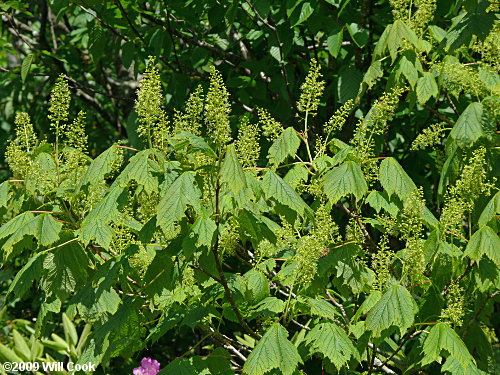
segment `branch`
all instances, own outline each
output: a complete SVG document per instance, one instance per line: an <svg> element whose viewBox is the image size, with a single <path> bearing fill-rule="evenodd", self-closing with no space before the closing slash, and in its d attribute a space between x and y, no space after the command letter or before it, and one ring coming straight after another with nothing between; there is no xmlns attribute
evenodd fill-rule
<svg viewBox="0 0 500 375"><path fill-rule="evenodd" d="M383 366L387 365L388 362L392 360L395 355L400 351L406 342L422 333L424 331L418 331L410 335L405 338L394 352L388 357L387 358L382 365Z"/></svg>
<svg viewBox="0 0 500 375"><path fill-rule="evenodd" d="M94 13L89 10L81 5L78 6L82 9L82 10L96 19L100 22L100 24L109 30L119 38L124 40L128 42L131 41L126 35L123 35L107 24L99 17L98 17L97 13Z"/></svg>
<svg viewBox="0 0 500 375"><path fill-rule="evenodd" d="M256 334L248 325L244 320L238 307L235 302L234 298L230 290L225 276L223 271L222 266L218 252L219 243L219 239L217 235L215 244L212 248L212 252L214 256L218 273L219 275L220 283L223 287L226 295L235 314L240 324L245 331L252 337L259 340L259 335ZM219 206L219 202L220 184L218 180L215 192L215 221L218 228L219 226L220 217Z"/></svg>
<svg viewBox="0 0 500 375"><path fill-rule="evenodd" d="M375 242L367 230L365 226L362 222L359 216L354 212L348 209L343 203L339 202L338 206L342 209L351 217L355 219L359 226L365 238L365 242L373 251L377 251L377 246Z"/></svg>
<svg viewBox="0 0 500 375"><path fill-rule="evenodd" d="M454 123L444 115L442 114L438 111L430 106L426 104L424 104L424 107L428 110L432 112L434 114L441 120L445 122L449 125L453 127L454 125Z"/></svg>
<svg viewBox="0 0 500 375"><path fill-rule="evenodd" d="M128 15L128 14L123 7L120 0L115 0L115 1L117 4L120 11L127 21L127 22L136 36L140 39L144 46L146 43L144 39L140 33L138 31L134 25L131 21Z"/></svg>
<svg viewBox="0 0 500 375"><path fill-rule="evenodd" d="M464 271L454 280L451 280L445 287L441 294L443 295L441 296L446 296L448 293L452 284L455 283L457 283L471 270L474 263L471 259L469 259L468 264Z"/></svg>
<svg viewBox="0 0 500 375"><path fill-rule="evenodd" d="M486 306L490 299L494 298L496 296L500 293L500 291L497 290L491 294L487 296L487 297L478 310L474 313L473 317L469 320L462 334L462 337L466 337L468 331L471 325L478 317L482 312Z"/></svg>
<svg viewBox="0 0 500 375"><path fill-rule="evenodd" d="M282 74L285 81L287 93L290 101L293 105L296 112L297 111L296 104L290 89L290 85L287 74L284 61L283 46L276 27L271 19L271 23L267 21L262 17L254 6L250 1L246 0L245 1L249 6L252 10L257 18L274 33L278 46L280 57L280 62Z"/></svg>
<svg viewBox="0 0 500 375"><path fill-rule="evenodd" d="M325 287L325 292L329 298L329 299L333 304L339 308L344 319L349 326L351 325L351 323L349 317L348 317L344 308L342 304L336 301L333 296L329 293L329 292Z"/></svg>

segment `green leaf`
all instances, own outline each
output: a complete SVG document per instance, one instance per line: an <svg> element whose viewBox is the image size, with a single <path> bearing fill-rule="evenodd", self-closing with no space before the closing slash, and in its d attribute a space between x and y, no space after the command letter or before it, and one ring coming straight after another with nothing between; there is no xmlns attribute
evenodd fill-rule
<svg viewBox="0 0 500 375"><path fill-rule="evenodd" d="M360 25L357 23L352 23L346 25L348 31L353 40L358 47L363 48L367 43L369 39L369 34L368 30L364 28Z"/></svg>
<svg viewBox="0 0 500 375"><path fill-rule="evenodd" d="M0 359L2 363L8 362L15 363L20 363L24 361L11 349L4 345L4 344L0 343Z"/></svg>
<svg viewBox="0 0 500 375"><path fill-rule="evenodd" d="M301 8L298 20L296 22L292 27L298 26L299 25L306 21L312 14L314 10L309 2L304 2L306 3L303 3Z"/></svg>
<svg viewBox="0 0 500 375"><path fill-rule="evenodd" d="M415 314L418 310L417 306L411 295L406 288L400 285L394 285L388 289L386 293L382 297L369 312L366 321L366 328L373 332L374 337L380 337L382 331L393 326L398 327L402 336L413 323Z"/></svg>
<svg viewBox="0 0 500 375"><path fill-rule="evenodd" d="M71 345L76 346L78 341L78 335L75 326L71 321L65 313L62 314L62 319L65 338L65 341Z"/></svg>
<svg viewBox="0 0 500 375"><path fill-rule="evenodd" d="M6 208L9 197L9 188L8 181L4 181L4 182L0 184L0 208L5 206Z"/></svg>
<svg viewBox="0 0 500 375"><path fill-rule="evenodd" d="M157 222L164 231L168 231L171 225L184 217L188 204L195 207L199 206L199 198L201 194L195 183L194 172L189 171L182 174L172 183L159 203L157 209Z"/></svg>
<svg viewBox="0 0 500 375"><path fill-rule="evenodd" d="M136 54L136 48L133 42L126 42L122 47L121 52L122 62L125 68L128 70Z"/></svg>
<svg viewBox="0 0 500 375"><path fill-rule="evenodd" d="M372 292L368 295L354 315L351 320L351 322L357 322L360 317L365 314L369 312L376 303L381 299L382 295L383 294L379 291L377 290Z"/></svg>
<svg viewBox="0 0 500 375"><path fill-rule="evenodd" d="M145 330L141 326L139 311L143 301L139 298L127 296L115 314L109 316L105 323L99 326L90 340L88 345L83 353L78 359L77 364L93 363L97 365L108 360L112 356L122 352L130 355L144 346L141 338Z"/></svg>
<svg viewBox="0 0 500 375"><path fill-rule="evenodd" d="M12 334L13 332L14 347L14 351L18 353L24 361L30 361L31 357L31 351L24 337L15 329L14 328Z"/></svg>
<svg viewBox="0 0 500 375"><path fill-rule="evenodd" d="M305 342L309 347L310 355L319 354L324 358L328 358L333 365L339 370L346 365L350 358L358 358L358 353L355 347L344 331L334 323L327 322L329 323L322 323L314 327L305 337Z"/></svg>
<svg viewBox="0 0 500 375"><path fill-rule="evenodd" d="M320 263L326 263L336 270L334 282L340 286L344 286L345 285L351 288L354 294L369 291L374 279L374 272L362 262L360 262L358 257L364 257L364 254L361 248L357 245L351 243L342 246L332 251L324 258L320 259ZM330 278L330 273L326 275Z"/></svg>
<svg viewBox="0 0 500 375"><path fill-rule="evenodd" d="M214 236L217 229L217 225L212 219L201 216L195 221L192 229L194 234L197 236L196 246L206 246L207 248L211 248Z"/></svg>
<svg viewBox="0 0 500 375"><path fill-rule="evenodd" d="M417 98L420 104L424 104L432 97L437 98L439 93L437 84L433 74L429 72L424 72L422 76L418 79L417 86L416 90Z"/></svg>
<svg viewBox="0 0 500 375"><path fill-rule="evenodd" d="M384 72L382 68L381 60L377 60L373 62L372 63L369 67L363 78L363 82L370 88L374 85L377 79L383 76Z"/></svg>
<svg viewBox="0 0 500 375"><path fill-rule="evenodd" d="M31 212L27 211L6 222L0 229L0 241L7 237L7 240L2 244L3 258L7 259L11 254L15 245L22 242L27 236L35 236L38 228L38 219Z"/></svg>
<svg viewBox="0 0 500 375"><path fill-rule="evenodd" d="M344 103L349 100L356 98L359 90L360 85L363 79L363 74L356 69L349 67L341 70L339 74L338 85L338 93L341 103Z"/></svg>
<svg viewBox="0 0 500 375"><path fill-rule="evenodd" d="M453 139L455 140L460 147L469 147L481 138L489 136L491 120L490 120L486 109L484 109L482 104L478 102L473 102L467 107L456 122L449 135Z"/></svg>
<svg viewBox="0 0 500 375"><path fill-rule="evenodd" d="M189 151L196 152L200 152L208 156L213 158L217 158L217 154L215 152L207 143L203 138L195 135L191 133L185 131L181 131L169 140L173 145L175 150L180 150L185 147L187 147Z"/></svg>
<svg viewBox="0 0 500 375"><path fill-rule="evenodd" d="M81 245L75 241L64 245L51 252L47 253L43 261L44 274L41 283L46 295L56 295L59 299L63 300L69 296L69 294L75 290L77 285L81 285L85 283L87 276L86 266L88 263L88 259Z"/></svg>
<svg viewBox="0 0 500 375"><path fill-rule="evenodd" d="M282 61L282 60L279 47L277 46L272 46L270 49L270 55L276 59L277 61L281 63Z"/></svg>
<svg viewBox="0 0 500 375"><path fill-rule="evenodd" d="M467 256L476 261L479 261L484 254L493 261L496 265L500 265L500 238L491 227L485 225L475 232L468 243L463 256Z"/></svg>
<svg viewBox="0 0 500 375"><path fill-rule="evenodd" d="M393 62L394 62L398 54L400 47L404 45L404 41L406 40L416 47L418 46L418 38L415 33L404 21L400 20L396 20L392 26L387 36L386 45L389 50Z"/></svg>
<svg viewBox="0 0 500 375"><path fill-rule="evenodd" d="M434 361L438 361L443 349L447 351L451 357L457 359L465 368L471 361L475 362L464 343L453 329L445 323L437 323L431 330L424 342L423 347L424 358L422 360L422 364L425 365Z"/></svg>
<svg viewBox="0 0 500 375"><path fill-rule="evenodd" d="M270 163L274 165L278 165L284 161L287 157L295 155L300 145L300 139L297 135L295 129L292 127L288 127L273 143L269 149L268 158Z"/></svg>
<svg viewBox="0 0 500 375"><path fill-rule="evenodd" d="M217 348L207 356L202 357L198 356L194 356L188 359L186 358L179 358L171 362L162 370L157 375L201 375L199 374L208 375L234 375L234 370L231 369L231 356L224 348Z"/></svg>
<svg viewBox="0 0 500 375"><path fill-rule="evenodd" d="M308 298L307 303L311 308L311 314L320 316L324 318L331 319L336 319L341 315L335 308L331 303L323 299Z"/></svg>
<svg viewBox="0 0 500 375"><path fill-rule="evenodd" d="M78 185L76 189L75 194L79 192L81 188L88 184L94 185L103 181L108 174L110 174L120 160L120 155L117 150L117 147L113 145L109 148L103 152L96 158L93 160L85 172Z"/></svg>
<svg viewBox="0 0 500 375"><path fill-rule="evenodd" d="M21 74L22 82L25 82L27 76L29 72L34 56L34 55L35 54L31 53L27 55L26 56L23 60L21 67Z"/></svg>
<svg viewBox="0 0 500 375"><path fill-rule="evenodd" d="M252 311L255 313L255 316L271 316L283 312L286 306L285 302L275 297L266 297L256 305L256 309Z"/></svg>
<svg viewBox="0 0 500 375"><path fill-rule="evenodd" d="M62 228L62 223L56 220L49 214L43 214L38 217L38 228L36 236L38 240L40 245L45 246L49 246L59 240L59 235Z"/></svg>
<svg viewBox="0 0 500 375"><path fill-rule="evenodd" d="M38 253L31 257L28 261L15 276L7 291L7 298L12 292L18 298L22 298L29 289L34 285L34 281L40 278L42 274L44 260L46 253Z"/></svg>
<svg viewBox="0 0 500 375"><path fill-rule="evenodd" d="M446 35L446 31L438 26L434 25L431 25L428 27L430 35L439 43L441 42Z"/></svg>
<svg viewBox="0 0 500 375"><path fill-rule="evenodd" d="M341 28L337 33L330 35L327 39L327 45L329 53L334 57L337 57L340 51L342 45L343 37L343 28Z"/></svg>
<svg viewBox="0 0 500 375"><path fill-rule="evenodd" d="M160 153L153 149L147 149L137 153L130 159L129 163L117 178L111 187L112 190L116 185L125 188L132 181L136 181L138 184L143 186L146 193L150 195L158 191L158 185L159 187L158 178L152 174L160 171L160 167L155 160L150 157L152 156L157 159L161 159L162 157Z"/></svg>
<svg viewBox="0 0 500 375"><path fill-rule="evenodd" d="M227 184L231 190L236 196L241 190L246 188L247 184L245 174L239 161L236 154L234 144L232 144L227 147L225 158L221 166L220 173L221 181Z"/></svg>
<svg viewBox="0 0 500 375"><path fill-rule="evenodd" d="M303 363L296 347L287 339L288 333L286 329L279 324L275 322L258 342L245 363L243 369L243 374L248 375L262 375L271 370L278 369L282 375L292 375L299 363Z"/></svg>
<svg viewBox="0 0 500 375"><path fill-rule="evenodd" d="M392 216L396 216L400 209L397 203L389 198L387 192L372 191L366 198L366 202L379 213L381 209L383 209Z"/></svg>
<svg viewBox="0 0 500 375"><path fill-rule="evenodd" d="M246 295L251 304L255 304L268 297L270 293L269 283L267 278L265 277L263 273L253 269L247 272L243 277L246 283Z"/></svg>
<svg viewBox="0 0 500 375"><path fill-rule="evenodd" d="M77 232L80 239L86 246L90 241L95 240L97 244L107 249L110 245L114 233L108 223L118 216L119 199L123 192L123 188L118 187L113 189L107 194L105 198L100 201L96 205L89 213L82 222L80 229Z"/></svg>
<svg viewBox="0 0 500 375"><path fill-rule="evenodd" d="M339 199L352 193L358 200L368 191L368 187L359 164L351 161L347 161L340 166L333 169L325 175L323 182L323 188L325 193L332 203L336 203Z"/></svg>
<svg viewBox="0 0 500 375"><path fill-rule="evenodd" d="M310 209L297 192L290 187L287 183L272 170L268 170L264 176L262 183L262 187L266 199L273 199L295 211L301 216L310 215L311 211Z"/></svg>
<svg viewBox="0 0 500 375"><path fill-rule="evenodd" d="M484 84L489 90L493 90L496 86L500 84L500 78L498 73L490 68L480 68L479 71L479 77Z"/></svg>
<svg viewBox="0 0 500 375"><path fill-rule="evenodd" d="M418 76L417 66L416 68L417 58L413 51L405 51L401 57L398 64L398 74L403 74L406 78L412 88L413 88L417 82Z"/></svg>
<svg viewBox="0 0 500 375"><path fill-rule="evenodd" d="M481 41L486 38L494 26L496 18L494 12L485 13L485 9L488 5L488 2L483 2L477 9L468 13L462 13L460 21L451 27L441 43L445 50L450 54L461 46L465 45L467 46L471 43L473 36L477 36Z"/></svg>
<svg viewBox="0 0 500 375"><path fill-rule="evenodd" d="M479 218L478 223L480 227L486 225L488 225L492 220L496 218L496 215L500 213L500 191L498 191L488 203L484 209L483 210Z"/></svg>
<svg viewBox="0 0 500 375"><path fill-rule="evenodd" d="M379 168L379 178L382 185L389 195L395 194L404 201L413 191L417 189L416 185L397 161L393 157L383 159Z"/></svg>

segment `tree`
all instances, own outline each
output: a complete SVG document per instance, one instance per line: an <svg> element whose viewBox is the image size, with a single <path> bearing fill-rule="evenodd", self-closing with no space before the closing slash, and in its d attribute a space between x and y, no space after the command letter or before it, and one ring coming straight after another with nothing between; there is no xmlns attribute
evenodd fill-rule
<svg viewBox="0 0 500 375"><path fill-rule="evenodd" d="M495 321L492 304L498 297L498 189L495 177L498 74L495 4L468 2L449 9L432 1L409 2L395 1L375 7L369 2L296 2L295 6L252 2L213 5L194 2L165 9L165 3L117 3L84 2L53 9L69 24L96 23L113 37L102 40L102 51L89 49L94 69L109 50L123 60L126 48L143 48L134 63L138 73L146 53L156 46L148 30L159 26L158 18L169 33L158 37L171 42L173 61L149 58L137 87L134 110L127 121L127 140L107 146L94 140L106 129L91 130L86 142L86 124L99 110L80 111L82 98L70 104L70 85L80 84L66 72L58 77L51 91L48 111L16 114L14 139L7 148L6 159L12 177L0 185L0 241L6 273L8 317L15 317L14 303L38 318L29 342L30 327L18 326L0 352L3 360L67 357L102 365L100 372L131 371L136 362L129 358L151 348L164 367L161 373L231 373L260 374L337 373L341 371L402 373L410 368L431 373L495 372L492 367ZM359 20L327 36L316 28L327 8ZM169 68L173 82L188 65L200 76L190 84L164 88L162 72ZM25 83L46 66L25 68L33 62L27 55L18 72ZM268 54L265 70L253 54L246 64L242 48ZM40 123L37 116L45 116L49 138L39 137ZM334 56L345 63L343 69L324 67ZM199 65L194 60L201 48L212 54ZM109 96L100 107L120 113ZM293 30L291 47L276 41ZM378 12L391 10L394 19L376 18ZM236 50L220 40L237 37ZM265 106L268 97L277 97L277 106ZM269 80L267 90L258 90L260 80ZM309 49L308 34L320 45ZM114 80L114 72L99 78ZM4 6L11 12L18 2ZM352 40L343 45L343 33ZM241 87L230 82L248 82Z"/></svg>

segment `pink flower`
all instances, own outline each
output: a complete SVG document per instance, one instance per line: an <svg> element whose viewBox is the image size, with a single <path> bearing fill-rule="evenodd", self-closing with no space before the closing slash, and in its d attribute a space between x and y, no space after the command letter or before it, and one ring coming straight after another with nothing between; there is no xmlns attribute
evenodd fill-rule
<svg viewBox="0 0 500 375"><path fill-rule="evenodd" d="M141 366L133 369L133 375L157 375L160 370L160 363L152 358L146 357L141 360Z"/></svg>

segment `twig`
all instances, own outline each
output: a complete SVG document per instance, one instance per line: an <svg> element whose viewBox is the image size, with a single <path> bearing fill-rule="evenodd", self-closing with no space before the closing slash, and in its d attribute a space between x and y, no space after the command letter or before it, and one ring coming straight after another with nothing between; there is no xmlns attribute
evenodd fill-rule
<svg viewBox="0 0 500 375"><path fill-rule="evenodd" d="M443 295L441 296L446 296L448 293L452 284L454 283L458 283L471 269L474 263L471 259L469 259L468 264L464 271L454 280L452 280L446 285L441 294Z"/></svg>
<svg viewBox="0 0 500 375"><path fill-rule="evenodd" d="M348 209L343 203L339 202L338 206L342 209L351 217L355 219L364 235L365 239L365 241L370 248L375 251L377 248L377 246L375 242L367 230L365 226L362 222L359 216L354 212Z"/></svg>
<svg viewBox="0 0 500 375"><path fill-rule="evenodd" d="M424 107L428 110L430 111L434 114L440 119L445 122L449 125L453 127L454 125L454 123L444 115L442 114L438 111L430 106L426 104L424 104Z"/></svg>
<svg viewBox="0 0 500 375"><path fill-rule="evenodd" d="M48 252L55 249L59 248L75 241L78 241L78 238L74 238L72 239L67 241L61 244L55 246L48 249L43 250L43 252Z"/></svg>
<svg viewBox="0 0 500 375"><path fill-rule="evenodd" d="M293 319L291 321L296 325L303 329L310 332L311 328L300 323Z"/></svg>
<svg viewBox="0 0 500 375"><path fill-rule="evenodd" d="M406 342L422 333L424 331L420 330L422 331L418 331L410 335L405 338L394 352L386 359L382 365L383 366L387 365L388 362L392 360L395 355L400 351Z"/></svg>
<svg viewBox="0 0 500 375"><path fill-rule="evenodd" d="M146 43L144 39L140 33L138 31L134 25L131 21L128 15L128 14L123 7L120 0L115 0L116 4L117 4L120 11L123 15L127 21L127 22L136 36L140 39L144 46Z"/></svg>
<svg viewBox="0 0 500 375"><path fill-rule="evenodd" d="M219 275L220 283L224 287L225 294L228 299L233 310L240 324L247 333L255 339L261 338L251 329L243 318L239 309L230 290L225 276L223 271L222 266L218 252L219 242L218 236L212 249L212 252L214 256L217 270ZM220 183L218 180L215 191L215 221L218 228L219 225L220 218L219 207L219 203Z"/></svg>
<svg viewBox="0 0 500 375"><path fill-rule="evenodd" d="M296 104L290 89L290 84L288 78L284 61L283 44L279 36L277 29L275 25L265 20L259 13L253 4L250 1L246 0L245 1L252 10L257 18L274 33L278 46L280 56L280 64L283 77L285 81L287 93L290 101L294 107L295 111L297 111Z"/></svg>
<svg viewBox="0 0 500 375"><path fill-rule="evenodd" d="M349 317L348 317L344 308L342 304L336 301L334 297L330 294L328 290L325 287L325 292L329 298L329 299L333 304L339 308L344 319L349 326L351 325L351 323Z"/></svg>
<svg viewBox="0 0 500 375"><path fill-rule="evenodd" d="M97 14L92 12L88 9L81 5L79 5L79 9L80 8L86 13L90 15L99 21L101 25L102 25L109 30L119 38L128 42L131 40L125 35L123 35L118 32L113 28L105 23Z"/></svg>
<svg viewBox="0 0 500 375"><path fill-rule="evenodd" d="M480 307L474 314L472 318L468 320L468 322L462 334L462 337L466 337L468 331L472 323L477 319L484 309L489 301L500 293L500 291L497 290L491 294L487 296L487 297Z"/></svg>

